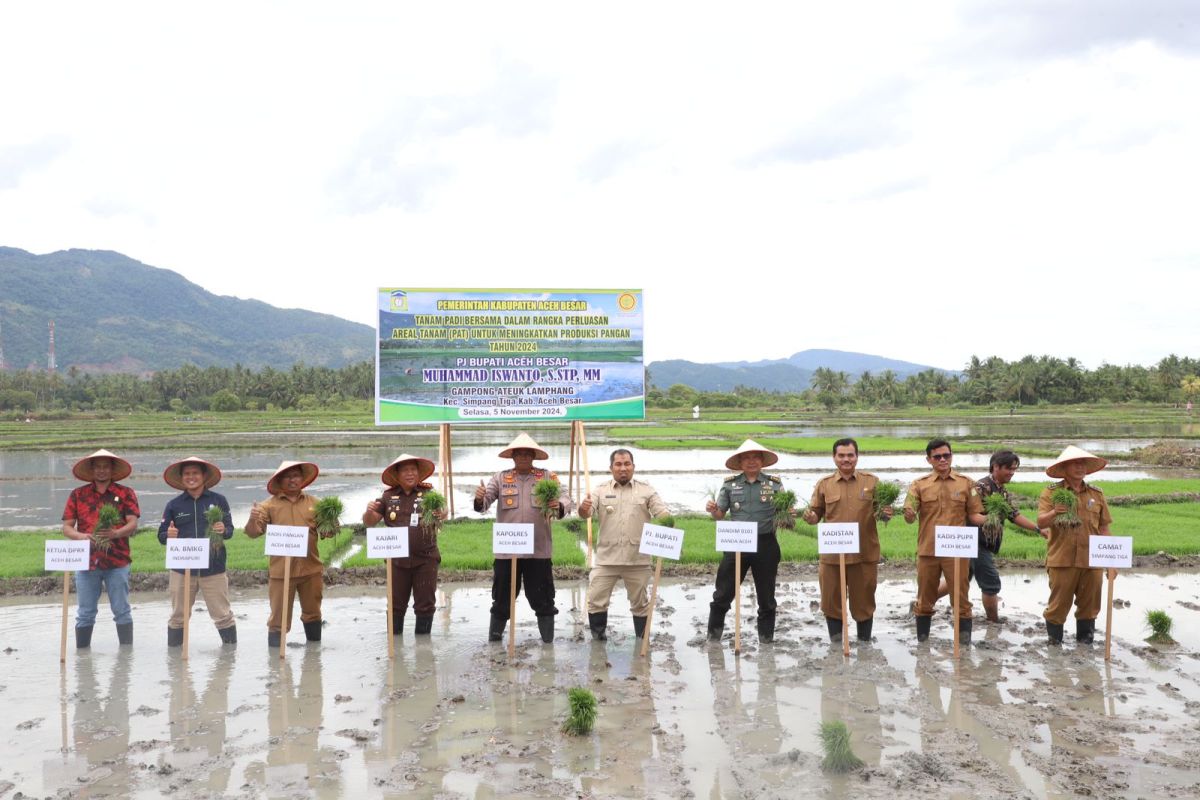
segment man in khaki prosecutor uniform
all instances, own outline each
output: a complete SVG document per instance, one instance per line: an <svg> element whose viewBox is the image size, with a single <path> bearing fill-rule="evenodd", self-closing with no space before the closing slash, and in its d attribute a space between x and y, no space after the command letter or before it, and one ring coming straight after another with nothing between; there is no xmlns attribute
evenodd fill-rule
<svg viewBox="0 0 1200 800"><path fill-rule="evenodd" d="M948 585L953 583L955 559L935 557L935 528L940 525L953 526L982 525L987 521L973 480L951 470L952 454L950 443L943 439L935 439L926 444L927 462L934 468L931 473L916 480L910 485L903 509L905 521L910 524L919 519L917 556L918 597L915 611L918 642L928 639L940 580L944 577ZM968 599L969 571L964 568L954 589L958 594L960 640L970 644L972 627L972 607Z"/></svg>
<svg viewBox="0 0 1200 800"><path fill-rule="evenodd" d="M857 522L859 526L859 554L845 554L847 584L850 612L857 625L857 636L860 641L870 641L876 604L877 567L880 556L880 548L874 509L874 493L879 480L873 474L857 470L858 452L857 442L851 438L843 438L833 444L833 458L838 472L819 479L803 519L811 525L816 525L823 517L827 523ZM821 610L826 617L830 640L840 641L843 628L840 565L840 555L826 554L820 556L819 580L821 591ZM886 520L892 517L893 509L887 506L882 512Z"/></svg>
<svg viewBox="0 0 1200 800"><path fill-rule="evenodd" d="M1100 611L1102 579L1101 568L1089 568L1089 535L1112 535L1110 529L1112 518L1102 491L1084 481L1085 476L1102 470L1107 464L1105 460L1075 446L1068 446L1046 470L1047 476L1061 479L1059 483L1046 487L1039 496L1037 524L1041 529L1049 529L1046 565L1049 579L1050 597L1044 616L1050 644L1062 644L1065 624L1073 599L1076 607L1076 643L1089 644L1093 642L1096 619ZM1056 517L1069 509L1064 505L1055 505L1051 498L1054 490L1067 488L1076 495L1076 514L1080 520L1076 526L1056 524ZM1110 578L1115 576L1115 570L1110 570Z"/></svg>
<svg viewBox="0 0 1200 800"><path fill-rule="evenodd" d="M639 553L641 533L644 524L668 513L667 506L650 485L633 478L635 468L632 453L626 449L616 449L610 455L610 471L613 479L596 487L579 506L579 517L589 519L594 509L599 519L599 527L588 591L588 623L594 640L606 640L608 602L617 580L623 580L630 604L636 638L641 638L644 633L649 605L647 589L651 574L651 557Z"/></svg>

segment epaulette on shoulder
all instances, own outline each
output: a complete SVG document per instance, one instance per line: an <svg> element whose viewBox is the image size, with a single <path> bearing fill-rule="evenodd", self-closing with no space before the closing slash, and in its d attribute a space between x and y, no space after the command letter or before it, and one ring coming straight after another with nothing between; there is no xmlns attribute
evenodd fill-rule
<svg viewBox="0 0 1200 800"><path fill-rule="evenodd" d="M1103 490L1099 487L1094 484L1090 483L1086 483L1086 488L1096 491L1098 493L1103 494Z"/></svg>
<svg viewBox="0 0 1200 800"><path fill-rule="evenodd" d="M857 470L856 473L861 476L873 479L878 480L878 477L872 473L865 471L861 470Z"/></svg>
<svg viewBox="0 0 1200 800"><path fill-rule="evenodd" d="M735 474L728 477L724 479L724 482L727 483L733 482L735 480L739 477L740 473L739 474Z"/></svg>
<svg viewBox="0 0 1200 800"><path fill-rule="evenodd" d="M781 484L782 480L779 476L768 474L764 474L763 476L765 480L775 483Z"/></svg>
<svg viewBox="0 0 1200 800"><path fill-rule="evenodd" d="M422 482L417 485L417 489L418 488L425 490L429 490L433 489L433 484L426 482Z"/></svg>
<svg viewBox="0 0 1200 800"><path fill-rule="evenodd" d="M548 478L551 480L557 481L558 479L557 474L549 470L548 474Z"/></svg>

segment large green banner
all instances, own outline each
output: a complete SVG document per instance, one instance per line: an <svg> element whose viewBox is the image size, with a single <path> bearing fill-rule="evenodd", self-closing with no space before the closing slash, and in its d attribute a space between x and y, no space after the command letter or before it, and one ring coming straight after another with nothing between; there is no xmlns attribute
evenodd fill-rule
<svg viewBox="0 0 1200 800"><path fill-rule="evenodd" d="M564 419L611 420L644 419L645 406L642 291L633 289L476 289L382 288L378 290L376 386L376 424L492 422Z"/></svg>

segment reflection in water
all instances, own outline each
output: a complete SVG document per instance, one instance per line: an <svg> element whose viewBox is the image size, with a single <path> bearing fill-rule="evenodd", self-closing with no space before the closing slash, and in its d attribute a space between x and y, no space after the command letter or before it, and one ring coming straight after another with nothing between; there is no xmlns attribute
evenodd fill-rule
<svg viewBox="0 0 1200 800"><path fill-rule="evenodd" d="M170 699L169 712L172 727L171 736L172 754L164 754L162 761L178 768L204 764L208 789L219 794L227 791L231 770L230 762L225 756L226 726L229 688L236 655L235 651L223 649L218 652L202 696L196 696L189 664L173 653L169 656Z"/></svg>
<svg viewBox="0 0 1200 800"><path fill-rule="evenodd" d="M80 796L127 796L133 776L133 766L128 762L130 734L129 688L131 676L132 648L122 646L116 656L107 686L107 694L102 693L102 684L96 673L96 655L90 652L75 659L77 698L73 726L73 735L76 752L85 756L89 771L88 787Z"/></svg>

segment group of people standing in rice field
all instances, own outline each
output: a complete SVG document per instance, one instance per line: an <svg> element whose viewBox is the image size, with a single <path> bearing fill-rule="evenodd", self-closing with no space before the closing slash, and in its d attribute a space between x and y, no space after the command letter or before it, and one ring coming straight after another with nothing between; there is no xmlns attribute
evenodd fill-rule
<svg viewBox="0 0 1200 800"><path fill-rule="evenodd" d="M877 523L898 514L917 527L917 596L911 607L918 642L929 638L936 601L952 592L957 593L959 640L970 643L973 617L967 589L973 578L981 589L986 620L999 623L1000 576L993 561L1001 546L1004 524L984 514L983 497L1004 496L1006 521L1046 538L1050 597L1043 615L1049 643L1061 644L1070 607L1075 605L1076 641L1091 644L1100 607L1101 569L1088 567L1088 536L1111 535L1111 515L1102 492L1084 479L1107 466L1105 460L1071 445L1045 470L1057 482L1040 492L1035 521L1024 516L1007 488L1021 462L1014 452L1002 449L991 456L988 475L976 482L952 470L952 445L944 439L932 439L924 450L931 472L912 482L900 509L874 502L880 478L857 467L860 452L854 438L842 438L832 444L833 472L819 480L801 517L807 522L858 523L860 552L845 556L848 605L860 641L872 640L880 546ZM577 508L562 481L557 499L539 502L533 487L555 473L534 464L550 456L523 432L497 456L512 463L475 487L474 510L484 514L495 504L497 522L533 524L534 553L494 558L488 641L500 641L509 622L512 558L518 559L515 580L535 614L542 642L554 642L556 614L550 519L574 513L599 523L587 597L587 622L593 640L607 640L609 599L619 579L628 595L635 638L643 637L650 608L651 558L638 552L643 525L669 515L668 506L650 484L636 478L633 452L621 447L608 454L611 478L591 488ZM83 484L71 492L63 512L63 535L92 541L90 568L76 573L77 611L75 633L77 649L91 645L100 592L107 592L119 643L133 644L133 621L129 601L130 537L136 533L141 511L135 491L122 483L133 472L130 463L105 449L77 461L72 472ZM314 510L318 499L305 491L320 475L315 462L283 461L266 483L268 499L253 506L243 532L252 539L262 536L270 524L308 528L308 554L293 559L285 582L285 556L270 556L267 647L279 647L285 608L288 622L297 595L306 640L322 641L323 566L317 544L319 535ZM363 511L362 524L408 528L410 556L391 559L395 636L403 632L410 599L418 636L432 633L439 565L438 533L445 511L423 514L422 501L436 467L431 460L405 453L380 474L385 488ZM740 581L752 572L757 602L758 641L771 642L775 636L777 572L781 560L775 496L783 490L783 478L764 471L778 462L777 454L749 439L723 462L731 473L704 509L714 519L756 523L757 550L742 555ZM232 537L235 529L226 498L213 490L223 475L215 463L191 456L167 466L162 480L181 493L166 503L157 531L161 544L172 538ZM181 570L172 570L169 582L172 609L167 628L168 647L182 645L184 614L200 593L222 643L236 645L238 636L230 599L224 547L212 548L208 569L194 570L186 598ZM935 556L935 528L943 525L980 527L979 552L955 583L954 559ZM840 641L843 629L839 556L821 555L819 569L821 608L832 641ZM735 556L726 552L718 567L707 626L708 638L721 641L735 590ZM1062 489L1075 499L1068 507Z"/></svg>

